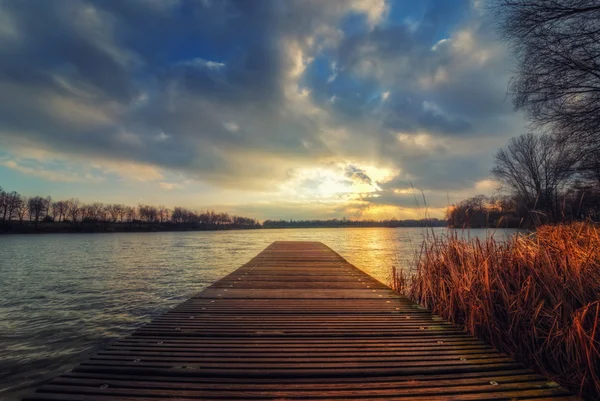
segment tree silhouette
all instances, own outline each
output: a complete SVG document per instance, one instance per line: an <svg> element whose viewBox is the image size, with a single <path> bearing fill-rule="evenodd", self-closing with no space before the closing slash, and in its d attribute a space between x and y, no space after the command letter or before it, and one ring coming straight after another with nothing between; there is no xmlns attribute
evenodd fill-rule
<svg viewBox="0 0 600 401"><path fill-rule="evenodd" d="M570 142L578 154L577 171L586 171L588 178L600 183L600 91L600 3L596 0L499 0L495 9L499 18L501 33L511 45L518 62L517 74L510 86L516 108L524 110L534 125L539 128L550 128L560 140Z"/></svg>

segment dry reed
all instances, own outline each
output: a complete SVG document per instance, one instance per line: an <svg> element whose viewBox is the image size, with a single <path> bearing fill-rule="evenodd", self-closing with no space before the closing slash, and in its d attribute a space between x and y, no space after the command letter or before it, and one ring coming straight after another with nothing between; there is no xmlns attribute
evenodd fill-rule
<svg viewBox="0 0 600 401"><path fill-rule="evenodd" d="M532 235L520 235L508 241L485 239L464 240L455 235L426 241L417 262L417 270L412 276L398 272L395 283L397 289L435 313L447 319L500 350L516 357L564 386L587 399L600 399L600 228L589 223L574 223L568 225L542 226Z"/></svg>

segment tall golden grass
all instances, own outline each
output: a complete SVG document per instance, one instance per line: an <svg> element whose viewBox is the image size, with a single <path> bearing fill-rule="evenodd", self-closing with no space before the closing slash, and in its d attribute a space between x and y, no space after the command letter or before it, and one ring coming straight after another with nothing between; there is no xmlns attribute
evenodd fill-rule
<svg viewBox="0 0 600 401"><path fill-rule="evenodd" d="M509 241L485 240L465 240L456 235L426 241L417 262L417 270L411 276L398 270L394 284L398 290L432 311L456 324L500 350L518 358L572 391L588 399L600 399L600 228L590 223L575 223L567 225L541 226L534 234L517 236Z"/></svg>

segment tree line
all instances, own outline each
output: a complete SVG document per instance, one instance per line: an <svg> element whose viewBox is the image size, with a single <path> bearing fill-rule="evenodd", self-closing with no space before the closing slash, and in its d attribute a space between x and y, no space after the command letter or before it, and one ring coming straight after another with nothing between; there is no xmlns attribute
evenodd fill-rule
<svg viewBox="0 0 600 401"><path fill-rule="evenodd" d="M24 196L14 191L9 192L0 187L0 232L42 232L101 231L144 231L199 230L273 228L354 227L423 227L442 226L446 224L446 220L434 219L412 220L384 220L380 221L370 220L331 219L327 220L266 220L261 224L257 219L225 213L220 213L210 210L199 212L180 206L169 208L161 205L157 206L144 204L133 206L115 203L111 204L98 202L85 203L75 198L55 201L49 196Z"/></svg>
<svg viewBox="0 0 600 401"><path fill-rule="evenodd" d="M342 219L316 220L267 220L263 222L263 228L301 228L356 227L386 227L390 228L403 227L435 227L446 226L446 221L441 219L434 218L420 219L414 219L400 220L394 219L375 221L377 220L352 220L344 218Z"/></svg>
<svg viewBox="0 0 600 401"><path fill-rule="evenodd" d="M499 207L499 198L474 197L449 207L447 215L450 224L455 226L496 225L500 219L523 225L561 222L584 219L600 221L600 5L597 0L498 0L492 4L499 23L499 31L511 48L517 63L517 71L509 86L515 108L524 112L530 123L531 131L511 139L506 146L497 152L491 174L500 184L500 191L504 196Z"/></svg>
<svg viewBox="0 0 600 401"><path fill-rule="evenodd" d="M157 206L141 204L134 206L130 206L122 204L105 204L100 202L84 203L75 198L64 200L53 201L51 197L33 196L29 197L21 195L15 191L9 192L0 187L0 222L4 224L14 222L21 224L27 222L32 223L36 226L40 223L83 223L174 224L184 224L218 228L223 227L257 227L261 225L256 219L208 210L204 212L197 212L183 207L177 206L171 209L161 205Z"/></svg>

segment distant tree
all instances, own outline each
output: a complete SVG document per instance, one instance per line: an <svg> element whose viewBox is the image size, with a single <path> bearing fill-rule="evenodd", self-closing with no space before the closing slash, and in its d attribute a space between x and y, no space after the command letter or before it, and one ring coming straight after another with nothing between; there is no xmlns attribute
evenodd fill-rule
<svg viewBox="0 0 600 401"><path fill-rule="evenodd" d="M57 222L58 221L64 221L67 217L67 216L69 209L69 201L68 201L60 200L62 201L58 201L53 204L53 209L54 207L53 213L55 217L58 216Z"/></svg>
<svg viewBox="0 0 600 401"><path fill-rule="evenodd" d="M52 198L51 196L47 196L44 200L44 211L45 215L44 218L48 221L53 221L55 217L50 215L53 202L52 203Z"/></svg>
<svg viewBox="0 0 600 401"><path fill-rule="evenodd" d="M205 211L207 212L201 213L198 215L198 219L201 224L207 225L211 223L211 216L209 211Z"/></svg>
<svg viewBox="0 0 600 401"><path fill-rule="evenodd" d="M74 223L79 221L79 219L82 219L84 214L84 208L80 203L79 199L73 198L68 201L67 209L68 207L68 214Z"/></svg>
<svg viewBox="0 0 600 401"><path fill-rule="evenodd" d="M127 214L127 206L123 205L124 204L119 204L117 210L118 217L120 222L124 222L126 218Z"/></svg>
<svg viewBox="0 0 600 401"><path fill-rule="evenodd" d="M534 125L551 128L561 140L575 144L578 157L578 171L592 171L591 176L600 184L600 164L598 158L600 154L600 81L600 3L596 0L498 0L496 9L502 34L511 44L517 59L517 74L510 86L516 107L525 111Z"/></svg>
<svg viewBox="0 0 600 401"><path fill-rule="evenodd" d="M95 203L86 204L82 206L83 214L83 219L90 221L105 221L104 211L104 207L103 203L99 202L93 202Z"/></svg>
<svg viewBox="0 0 600 401"><path fill-rule="evenodd" d="M218 225L229 224L232 222L228 213L219 213L215 215L215 223Z"/></svg>
<svg viewBox="0 0 600 401"><path fill-rule="evenodd" d="M6 198L7 194L0 185L0 216L2 216L6 214ZM6 221L5 220L4 216L2 219L2 222Z"/></svg>
<svg viewBox="0 0 600 401"><path fill-rule="evenodd" d="M5 222L7 218L9 207L10 200L9 199L9 195L8 193L4 191L2 187L0 187L0 217L2 222ZM10 220L10 216L8 216L9 221Z"/></svg>
<svg viewBox="0 0 600 401"><path fill-rule="evenodd" d="M6 194L6 204L4 212L2 219L3 222L7 220L11 220L17 215L17 211L22 201L20 194L14 191Z"/></svg>
<svg viewBox="0 0 600 401"><path fill-rule="evenodd" d="M149 206L148 209L148 221L154 223L158 222L158 208L155 206Z"/></svg>
<svg viewBox="0 0 600 401"><path fill-rule="evenodd" d="M108 204L104 206L105 212L105 213L109 215L111 219L112 222L115 223L120 219L122 220L124 205L118 204Z"/></svg>
<svg viewBox="0 0 600 401"><path fill-rule="evenodd" d="M171 220L175 223L182 223L183 215L183 211L181 207L177 206L175 206L171 215Z"/></svg>
<svg viewBox="0 0 600 401"><path fill-rule="evenodd" d="M503 215L508 213L512 213L516 211L516 203L515 198L510 196L504 195L494 195L489 200L489 207L490 209L499 213Z"/></svg>
<svg viewBox="0 0 600 401"><path fill-rule="evenodd" d="M255 219L243 217L241 216L233 216L231 220L233 225L240 226L253 226L257 224Z"/></svg>
<svg viewBox="0 0 600 401"><path fill-rule="evenodd" d="M38 222L45 217L47 211L46 206L47 208L47 204L46 199L39 196L35 196L28 199L28 210L30 218L30 221L34 221L37 225Z"/></svg>
<svg viewBox="0 0 600 401"><path fill-rule="evenodd" d="M163 224L162 223L168 220L168 209L163 205L159 205L157 208L157 215L159 223Z"/></svg>
<svg viewBox="0 0 600 401"><path fill-rule="evenodd" d="M476 195L476 196L466 199L457 204L451 205L447 210L447 217L449 225L453 227L485 227L490 225L489 217L490 205L489 207L490 202L489 198L483 195Z"/></svg>
<svg viewBox="0 0 600 401"><path fill-rule="evenodd" d="M513 197L509 196L498 196L489 197L482 195L478 195L464 200L449 207L446 212L446 218L450 227L460 228L495 227L520 227L520 222L517 213L517 205Z"/></svg>
<svg viewBox="0 0 600 401"><path fill-rule="evenodd" d="M17 203L16 208L15 210L20 223L23 223L23 221L28 212L29 208L29 198L24 196L19 198L21 200Z"/></svg>
<svg viewBox="0 0 600 401"><path fill-rule="evenodd" d="M140 220L150 223L154 223L158 221L158 208L154 206L148 205L144 205L140 204L138 207Z"/></svg>
<svg viewBox="0 0 600 401"><path fill-rule="evenodd" d="M105 222L109 220L108 215L108 214L104 205L105 204L99 203L98 206L96 213L96 220L101 222Z"/></svg>
<svg viewBox="0 0 600 401"><path fill-rule="evenodd" d="M127 206L125 211L127 218L128 222L132 223L133 222L136 220L138 215L137 212L136 208L134 207Z"/></svg>
<svg viewBox="0 0 600 401"><path fill-rule="evenodd" d="M572 149L563 143L556 142L550 135L537 136L530 133L511 139L506 147L498 151L495 158L495 165L492 170L493 176L502 184L502 188L524 203L530 209L537 209L548 213L547 217L556 221L560 218L559 195L573 175L573 167L576 162Z"/></svg>
<svg viewBox="0 0 600 401"><path fill-rule="evenodd" d="M60 221L60 217L59 206L59 202L54 202L51 204L51 208L52 216L54 221Z"/></svg>

